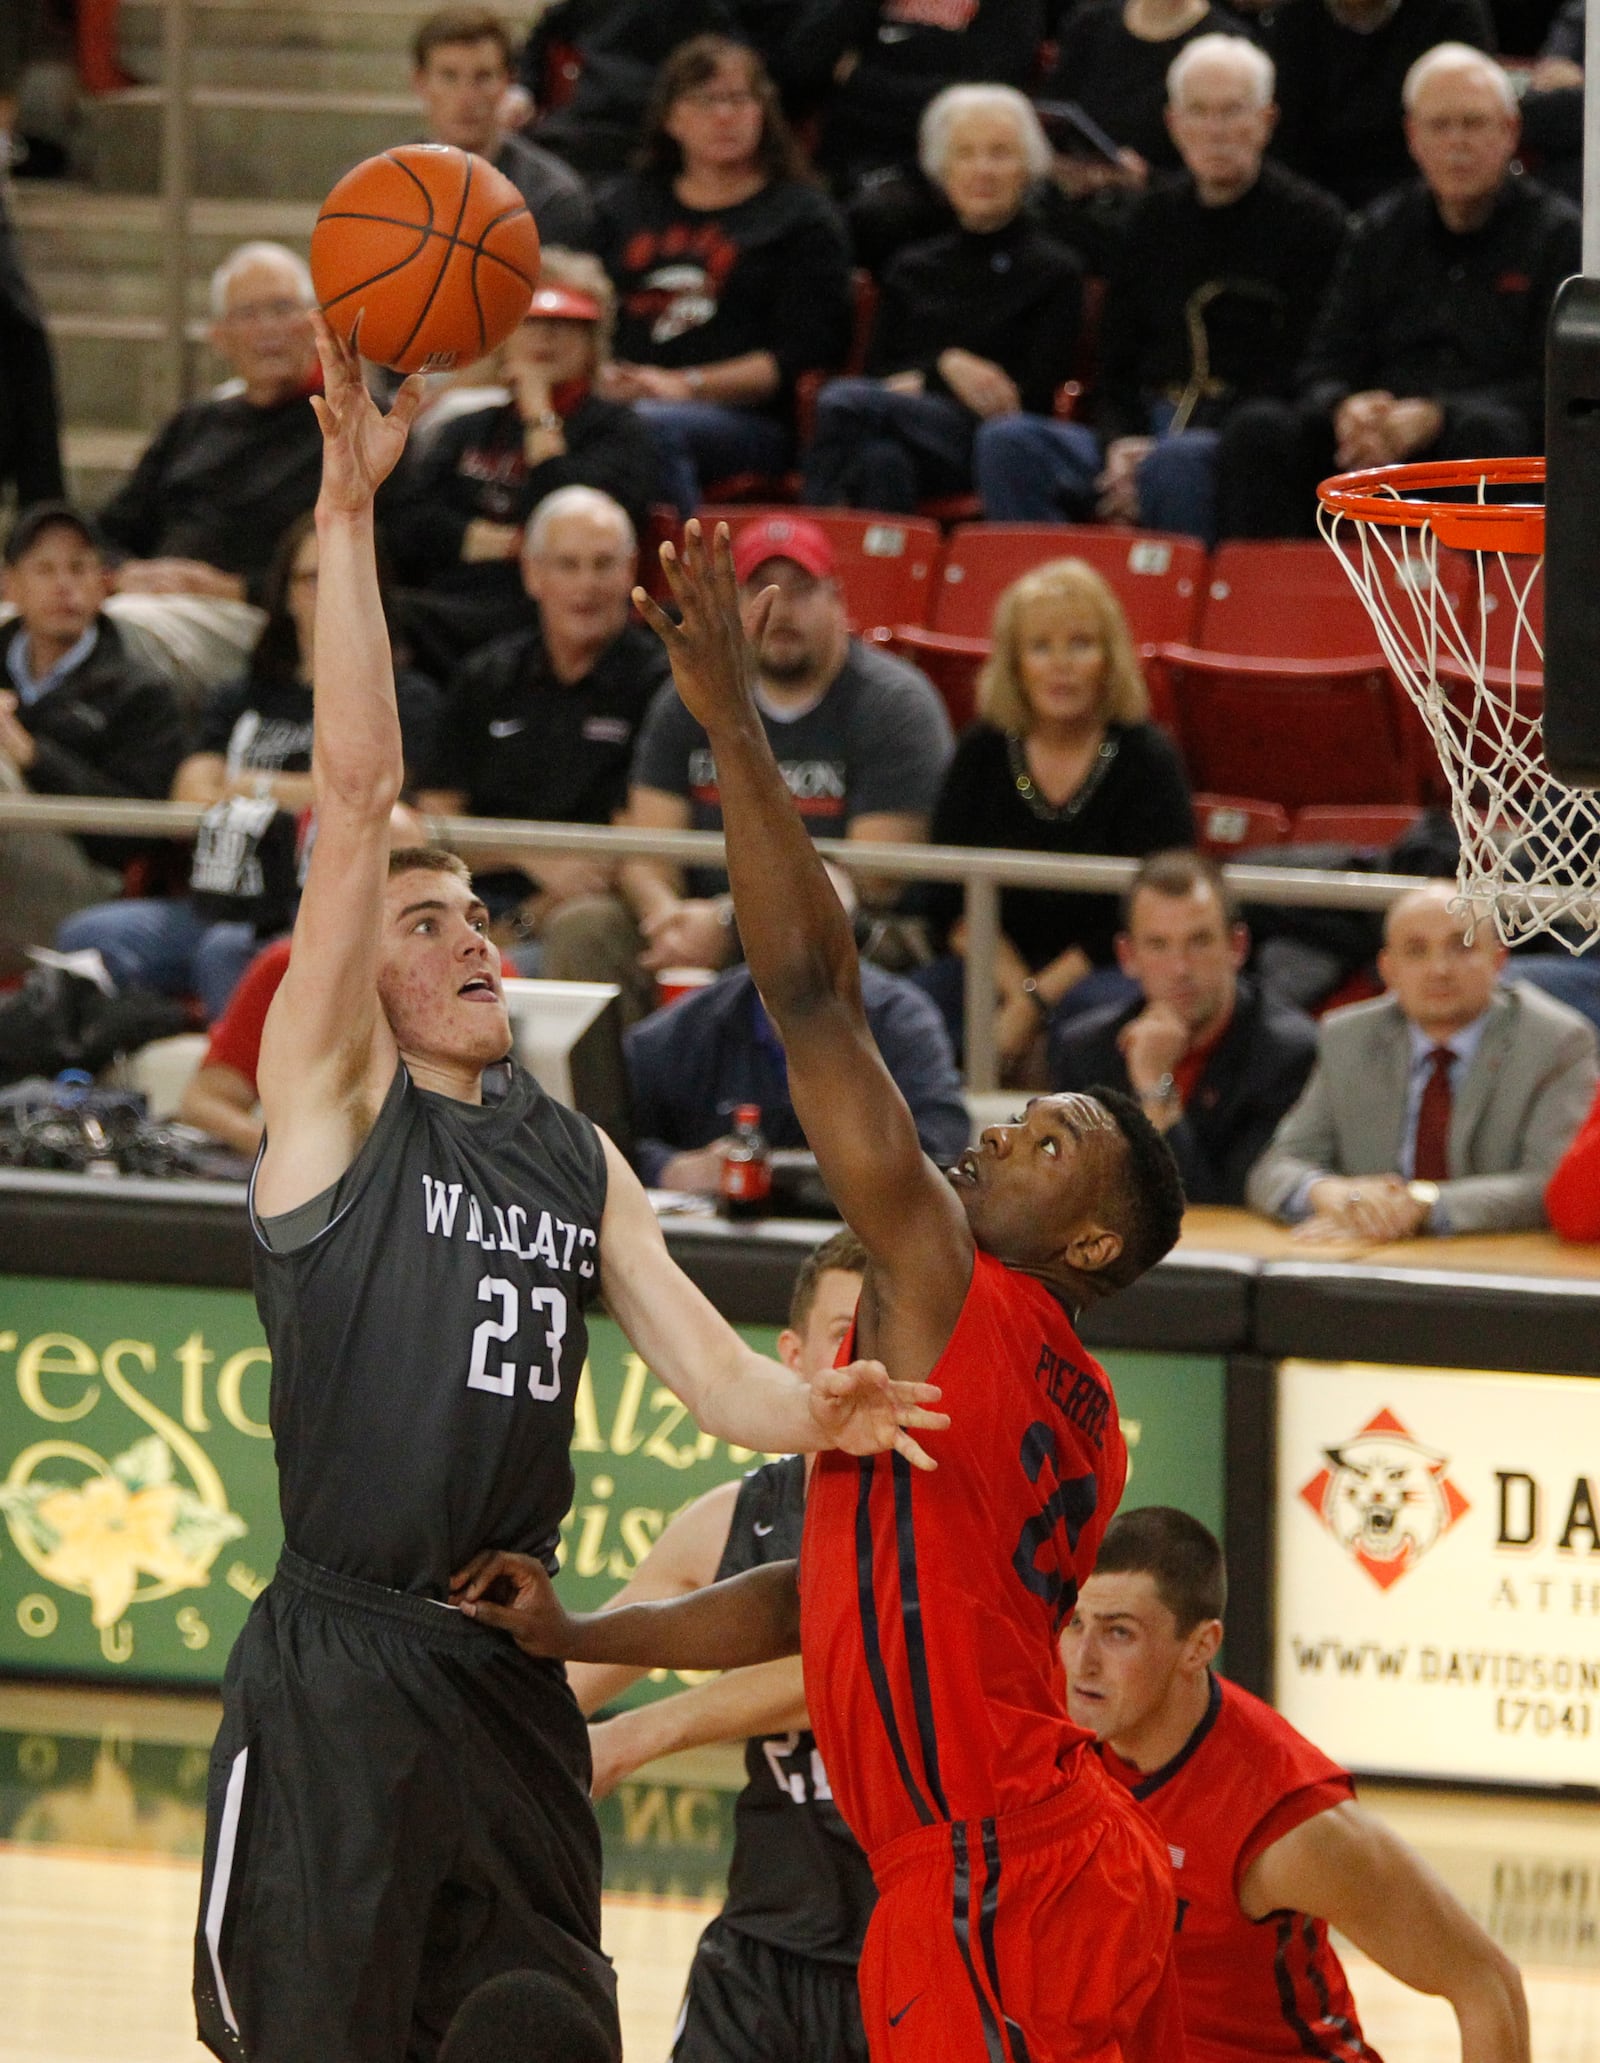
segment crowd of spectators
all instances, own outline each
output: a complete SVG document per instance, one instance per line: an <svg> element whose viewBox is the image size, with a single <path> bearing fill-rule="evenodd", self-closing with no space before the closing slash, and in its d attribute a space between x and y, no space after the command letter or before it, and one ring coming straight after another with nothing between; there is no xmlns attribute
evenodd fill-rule
<svg viewBox="0 0 1600 2063"><path fill-rule="evenodd" d="M1201 0L559 0L522 47L494 12L450 8L417 28L413 80L425 135L489 156L524 193L545 234L545 272L525 322L490 362L436 382L379 511L412 803L428 815L718 830L716 763L629 601L652 526L719 495L908 514L947 503L997 519L1132 522L1203 539L1309 534L1316 478L1336 466L1539 448L1545 323L1556 284L1577 266L1577 211L1520 165L1519 99L1481 0L1297 0L1231 9ZM799 508L736 526L734 567L746 595L776 590L757 654L759 710L799 812L817 836L1139 859L1128 896L1004 889L992 1032L1008 1084L1127 1087L1172 1141L1194 1202L1244 1203L1328 1237L1375 1238L1542 1222L1544 1187L1595 1089L1594 1034L1580 1015L1520 984L1429 888L1395 906L1378 966L1386 995L1315 1024L1251 965L1251 940L1218 867L1201 853L1183 758L1160 724L1118 599L1082 559L1054 558L1014 581L995 611L974 721L957 737L928 678L852 632L828 535ZM0 981L20 974L30 946L97 952L117 984L191 997L222 1040L191 1089L190 1114L241 1150L255 1136L246 1048L281 969L309 838L318 437L310 275L290 249L246 243L214 275L212 344L232 377L161 426L129 479L92 521L62 500L52 414L0 408L0 467L24 508L6 543L0 790L182 799L206 811L186 878L163 847L0 830ZM705 1189L733 1105L756 1100L780 1145L792 1142L781 1053L745 971L725 880L715 869L514 848L473 852L508 967L619 986L650 1178ZM959 1146L967 948L958 889L857 877L871 1022L936 1156ZM0 218L0 339L46 394L48 346ZM1564 11L1532 81L1535 98L1576 90L1583 52ZM690 1000L655 1010L656 976L686 966L717 976Z"/></svg>

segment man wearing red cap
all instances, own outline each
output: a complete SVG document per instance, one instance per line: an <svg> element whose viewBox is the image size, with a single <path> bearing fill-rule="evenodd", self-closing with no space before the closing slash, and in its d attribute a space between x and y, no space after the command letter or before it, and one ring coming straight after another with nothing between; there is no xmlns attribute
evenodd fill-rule
<svg viewBox="0 0 1600 2063"><path fill-rule="evenodd" d="M851 637L827 535L818 525L799 516L774 515L743 525L734 542L734 568L746 599L771 586L778 592L758 649L757 705L799 815L815 836L886 842L922 840L952 743L948 719L935 690L919 671ZM629 820L646 828L720 830L723 822L715 764L705 732L674 694L663 693L653 706L635 750ZM621 880L645 940L644 966L724 966L736 955L731 904L722 872L709 869L676 870L651 861L625 867Z"/></svg>
<svg viewBox="0 0 1600 2063"><path fill-rule="evenodd" d="M456 415L417 441L379 499L385 531L402 580L424 593L413 601L418 620L407 625L445 670L467 649L528 624L528 607L517 568L523 530L534 508L554 491L577 484L598 489L620 504L641 536L658 486L655 446L631 406L600 398L593 386L608 352L615 296L598 261L584 254L546 250L539 287L525 319L503 348L502 369L509 396L504 402Z"/></svg>

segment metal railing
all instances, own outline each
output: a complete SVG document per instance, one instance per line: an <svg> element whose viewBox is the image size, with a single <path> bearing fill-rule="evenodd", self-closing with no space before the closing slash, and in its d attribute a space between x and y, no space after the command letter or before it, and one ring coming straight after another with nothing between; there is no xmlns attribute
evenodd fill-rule
<svg viewBox="0 0 1600 2063"><path fill-rule="evenodd" d="M1140 865L1136 859L1105 856L1040 856L963 847L816 840L817 851L849 873L893 880L956 882L964 887L966 1083L974 1093L995 1089L998 1075L993 1029L996 961L999 939L999 890L1011 887L1085 891L1120 895ZM652 857L679 866L720 864L726 855L722 834L465 817L432 818L433 837L464 854L487 848L582 855L611 860ZM9 827L143 837L192 838L203 813L197 804L0 795L0 832ZM1239 899L1259 904L1380 911L1417 884L1416 876L1320 871L1233 862L1223 871Z"/></svg>

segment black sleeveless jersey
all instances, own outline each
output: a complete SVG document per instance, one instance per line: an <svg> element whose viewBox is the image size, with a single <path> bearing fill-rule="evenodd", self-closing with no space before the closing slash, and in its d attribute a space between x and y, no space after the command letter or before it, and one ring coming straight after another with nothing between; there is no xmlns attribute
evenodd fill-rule
<svg viewBox="0 0 1600 2063"><path fill-rule="evenodd" d="M737 1802L735 1836L723 1922L758 1940L816 1959L853 1965L857 1963L876 1893L868 1863L838 1811L812 1733L804 1730L751 1739L746 1746L747 1783ZM798 1557L805 1513L804 1457L793 1457L752 1470L742 1482L717 1575L719 1580L759 1565Z"/></svg>
<svg viewBox="0 0 1600 2063"><path fill-rule="evenodd" d="M336 1572L401 1591L444 1598L450 1573L487 1545L536 1554L549 1566L575 1484L569 1457L577 1386L588 1346L584 1311L599 1289L599 1234L608 1181L602 1142L591 1123L548 1096L517 1066L501 1099L474 1106L418 1088L400 1065L374 1128L338 1186L333 1218L315 1238L285 1253L255 1239L256 1300L273 1358L270 1405L286 1544L301 1556Z"/></svg>

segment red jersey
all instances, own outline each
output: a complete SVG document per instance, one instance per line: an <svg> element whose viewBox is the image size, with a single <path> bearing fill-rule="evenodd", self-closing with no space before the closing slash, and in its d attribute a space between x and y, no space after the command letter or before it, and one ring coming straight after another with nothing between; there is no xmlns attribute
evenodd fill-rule
<svg viewBox="0 0 1600 2063"><path fill-rule="evenodd" d="M211 1029L210 1043L202 1064L230 1066L255 1089L265 1020L288 965L291 941L284 937L265 946L250 963L223 1012Z"/></svg>
<svg viewBox="0 0 1600 2063"><path fill-rule="evenodd" d="M1169 1845L1178 1898L1175 1948L1190 2063L1256 2063L1269 2058L1326 2058L1335 2063L1382 2063L1363 2038L1353 1999L1324 1921L1296 1912L1276 1912L1254 1922L1239 1907L1239 1882L1254 1859L1298 1824L1353 1797L1353 1779L1267 1705L1233 1684L1213 1675L1208 1710L1178 1755L1156 1772L1140 1773L1103 1746L1103 1765L1143 1804Z"/></svg>
<svg viewBox="0 0 1600 2063"><path fill-rule="evenodd" d="M929 1380L940 1385L952 1427L932 1443L939 1466L931 1475L888 1453L859 1459L834 1452L819 1455L810 1483L801 1559L802 1640L809 1711L837 1804L868 1855L917 1828L991 1818L1041 1804L1070 1784L1091 1735L1069 1721L1057 1641L1124 1487L1127 1454L1109 1380L1079 1340L1064 1308L1043 1284L978 1251L959 1321Z"/></svg>

